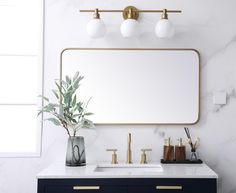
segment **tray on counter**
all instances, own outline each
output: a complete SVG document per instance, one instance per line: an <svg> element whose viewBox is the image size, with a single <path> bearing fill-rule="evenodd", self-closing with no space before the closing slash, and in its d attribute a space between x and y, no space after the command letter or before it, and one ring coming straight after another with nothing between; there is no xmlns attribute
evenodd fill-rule
<svg viewBox="0 0 236 193"><path fill-rule="evenodd" d="M164 164L201 164L204 162L200 159L199 159L195 161L190 161L189 159L182 161L174 161L176 160L172 161L164 161L164 159L161 159L161 163Z"/></svg>

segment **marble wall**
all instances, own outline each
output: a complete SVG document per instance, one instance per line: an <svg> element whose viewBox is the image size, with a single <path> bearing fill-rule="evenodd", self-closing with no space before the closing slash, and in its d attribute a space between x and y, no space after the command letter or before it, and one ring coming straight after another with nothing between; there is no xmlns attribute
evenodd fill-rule
<svg viewBox="0 0 236 193"><path fill-rule="evenodd" d="M201 55L201 118L199 123L190 127L193 136L201 138L200 154L203 160L219 174L219 193L236 193L235 179L236 175L236 150L236 63L236 25L235 21L236 15L235 9L236 5L236 0L175 0L151 0L147 1L139 0L111 0L107 1L95 0L46 0L45 7L45 95L52 97L51 91L54 79L59 77L59 55L62 49L70 47L125 47L142 48L146 47L161 48L194 48L200 51ZM87 159L90 164L99 161L108 161L111 155L104 150L109 147L115 147L119 149L118 153L120 161L125 160L126 142L126 136L129 131L133 134L133 146L134 160L139 161L140 148L150 147L154 150L149 154L150 160L157 161L161 158L163 139L169 136L176 138L184 136L183 126L100 126L95 130L84 130L80 132L86 137ZM65 156L67 135L64 130L49 123L44 123L42 143L42 156L38 158L0 158L0 193L36 193L36 173L55 161L64 161ZM141 16L140 21L143 31L138 39L123 39L119 32L119 25L123 18L118 14L102 14L104 21L108 27L108 32L105 38L97 40L88 39L85 29L86 24L90 18L90 14L82 14L77 11L82 8L97 8L119 9L128 5L133 5L143 9L166 8L183 10L182 14L170 16L177 29L177 35L172 40L161 40L156 38L153 32L154 25L159 16L155 14L146 14ZM215 91L227 91L227 105L214 106L212 96Z"/></svg>

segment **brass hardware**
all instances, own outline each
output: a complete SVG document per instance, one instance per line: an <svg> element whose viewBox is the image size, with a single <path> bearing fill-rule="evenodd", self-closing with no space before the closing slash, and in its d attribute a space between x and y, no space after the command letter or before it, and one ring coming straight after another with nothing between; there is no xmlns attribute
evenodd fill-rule
<svg viewBox="0 0 236 193"><path fill-rule="evenodd" d="M183 146L182 138L178 138L180 139L177 139L178 143L179 146Z"/></svg>
<svg viewBox="0 0 236 193"><path fill-rule="evenodd" d="M113 151L111 164L118 164L116 151L118 150L116 149L106 149L106 151Z"/></svg>
<svg viewBox="0 0 236 193"><path fill-rule="evenodd" d="M133 19L137 20L139 16L139 13L137 8L133 6L130 6L126 7L123 11L123 18L126 19Z"/></svg>
<svg viewBox="0 0 236 193"><path fill-rule="evenodd" d="M134 7L135 9L137 10L133 10L136 12L141 13L163 13L163 10L138 10L138 9ZM122 13L126 10L107 10L99 9L100 14L102 12L109 12L118 13L120 12ZM182 11L180 10L167 10L166 8L167 13L182 13ZM81 12L94 12L94 10L87 9L85 10L78 10ZM133 7L134 6L127 6L129 7Z"/></svg>
<svg viewBox="0 0 236 193"><path fill-rule="evenodd" d="M129 133L128 136L128 144L127 155L127 159L126 163L128 164L132 164L132 158L131 143L131 133Z"/></svg>
<svg viewBox="0 0 236 193"><path fill-rule="evenodd" d="M168 138L164 140L164 145L166 146L170 146L171 144L171 138L169 136Z"/></svg>
<svg viewBox="0 0 236 193"><path fill-rule="evenodd" d="M101 18L100 17L99 12L111 12L116 13L121 12L123 16L124 19L133 19L137 20L139 17L139 13L162 13L161 19L168 19L168 17L167 13L180 13L183 11L179 10L169 10L165 9L161 10L140 10L133 6L128 6L121 10L105 10L96 8L95 10L78 10L81 12L95 12L94 14L94 18L97 19Z"/></svg>
<svg viewBox="0 0 236 193"><path fill-rule="evenodd" d="M198 86L199 84L198 91L198 117L196 121L191 123L164 123L152 122L148 123L144 122L140 122L137 124L142 125L156 125L160 124L165 125L193 125L199 122L200 118L200 113L201 109L200 105L201 85L200 77L201 75L200 71L201 61L200 53L198 50L190 48L90 48L86 47L82 48L81 47L79 48L66 48L61 51L60 56L60 72L59 76L60 82L61 82L63 74L63 54L68 51L75 51L82 50L80 51L92 50L90 51L98 50L117 51L121 50L134 51L161 51L169 51L167 50L174 51L194 51L198 56ZM138 123L133 123L127 122L123 123L115 122L108 122L106 123L102 123L104 125L109 125L113 124L118 125L133 125ZM99 10L99 12L123 12L123 10ZM163 12L163 10L139 10L139 12ZM181 13L181 11L179 10L167 10L167 13ZM80 10L80 12L94 12L94 10ZM60 103L62 99L61 95L60 94ZM98 123L98 125L101 124L101 123Z"/></svg>
<svg viewBox="0 0 236 193"><path fill-rule="evenodd" d="M100 15L98 10L97 7L94 11L93 18L96 19L100 19Z"/></svg>
<svg viewBox="0 0 236 193"><path fill-rule="evenodd" d="M161 14L161 19L168 19L167 9L163 9L162 16Z"/></svg>
<svg viewBox="0 0 236 193"><path fill-rule="evenodd" d="M73 186L73 190L99 190L100 188L100 186Z"/></svg>
<svg viewBox="0 0 236 193"><path fill-rule="evenodd" d="M182 190L182 186L156 186L156 189L159 190Z"/></svg>
<svg viewBox="0 0 236 193"><path fill-rule="evenodd" d="M141 155L141 159L140 163L143 164L147 164L147 160L146 151L152 151L152 149L141 149L142 153Z"/></svg>

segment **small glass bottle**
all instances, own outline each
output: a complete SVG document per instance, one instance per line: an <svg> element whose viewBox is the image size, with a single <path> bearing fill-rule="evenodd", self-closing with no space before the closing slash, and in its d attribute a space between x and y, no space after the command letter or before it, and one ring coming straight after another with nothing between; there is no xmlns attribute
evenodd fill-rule
<svg viewBox="0 0 236 193"><path fill-rule="evenodd" d="M196 150L197 149L191 149L190 156L190 161L198 161L198 156Z"/></svg>

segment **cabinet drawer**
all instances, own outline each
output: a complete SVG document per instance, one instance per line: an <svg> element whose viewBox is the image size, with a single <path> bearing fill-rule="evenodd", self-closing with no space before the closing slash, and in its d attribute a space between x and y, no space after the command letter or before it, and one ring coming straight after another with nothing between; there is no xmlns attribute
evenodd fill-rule
<svg viewBox="0 0 236 193"><path fill-rule="evenodd" d="M126 192L126 188L119 186L81 186L83 185L76 186L78 185L70 186L63 186L57 185L59 186L46 186L44 192L45 193L124 193Z"/></svg>
<svg viewBox="0 0 236 193"><path fill-rule="evenodd" d="M153 186L136 186L134 187L128 187L128 193L185 193L185 190L184 192L182 186L157 186L159 187ZM189 191L188 193L190 193Z"/></svg>
<svg viewBox="0 0 236 193"><path fill-rule="evenodd" d="M128 193L216 193L216 183L214 180L190 179L161 179L157 180L151 180L142 185L140 185L140 183L136 185L128 186Z"/></svg>

